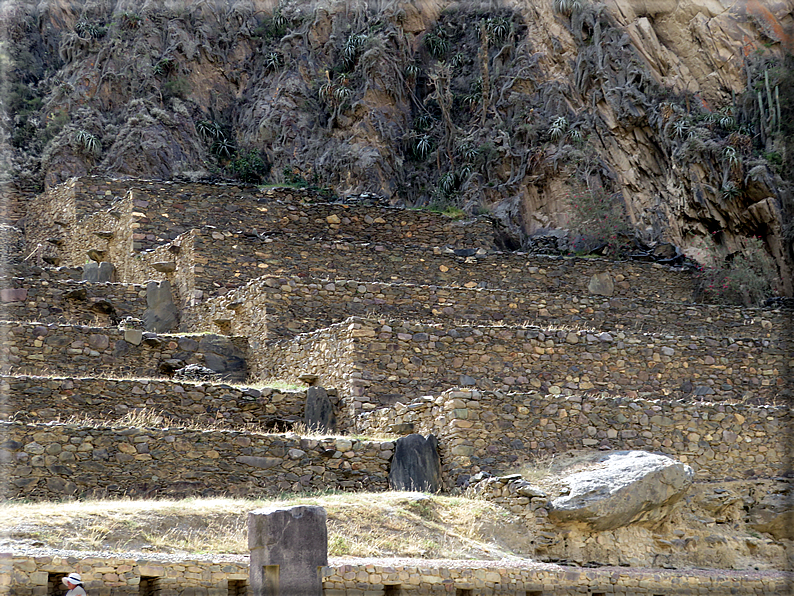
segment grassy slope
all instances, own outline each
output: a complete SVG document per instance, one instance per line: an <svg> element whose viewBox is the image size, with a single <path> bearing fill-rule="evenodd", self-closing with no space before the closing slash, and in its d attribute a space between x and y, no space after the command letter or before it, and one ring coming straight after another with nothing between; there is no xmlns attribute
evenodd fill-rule
<svg viewBox="0 0 794 596"><path fill-rule="evenodd" d="M6 537L0 546L28 546L84 550L131 551L181 553L247 554L246 529L247 513L257 508L301 504L322 505L328 512L329 552L330 556L393 556L397 557L498 559L510 555L519 555L528 546L526 532L521 524L506 511L481 499L424 495L420 493L390 492L370 494L334 493L277 500L214 499L77 501L60 503L5 503L0 506L0 533Z"/></svg>

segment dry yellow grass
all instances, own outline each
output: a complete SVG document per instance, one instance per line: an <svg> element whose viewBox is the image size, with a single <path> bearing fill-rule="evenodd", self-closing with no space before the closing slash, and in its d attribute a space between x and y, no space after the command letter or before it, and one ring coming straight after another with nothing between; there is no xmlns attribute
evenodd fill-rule
<svg viewBox="0 0 794 596"><path fill-rule="evenodd" d="M551 494L559 492L563 479L569 475L588 469L592 469L598 465L597 461L604 453L590 450L569 450L569 451L536 459L529 463L524 464L518 469L512 472L521 474L523 478L539 488Z"/></svg>
<svg viewBox="0 0 794 596"><path fill-rule="evenodd" d="M282 500L253 500L226 498L171 500L133 500L77 501L57 503L5 503L0 506L0 534L5 535L8 546L21 545L84 550L141 551L181 553L247 554L246 521L248 511L264 507L310 504L323 506L328 514L330 556L375 556L489 559L521 554L528 547L526 533L522 524L500 507L479 499L400 492L358 494L344 493L294 497Z"/></svg>

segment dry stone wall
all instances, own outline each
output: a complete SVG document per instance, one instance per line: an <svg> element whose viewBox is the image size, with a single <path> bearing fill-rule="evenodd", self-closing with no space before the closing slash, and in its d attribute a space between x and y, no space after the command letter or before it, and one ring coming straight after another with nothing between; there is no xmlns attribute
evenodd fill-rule
<svg viewBox="0 0 794 596"><path fill-rule="evenodd" d="M442 286L454 282L489 287L535 288L544 292L573 284L571 292L585 293L592 273L614 269L615 297L636 295L641 286L649 285L651 298L664 294L673 301L686 300L692 295L689 274L643 263L614 264L578 262L567 259L530 259L520 254L496 254L492 252L493 228L487 219L458 222L436 213L377 206L314 202L312 192L281 188L266 191L232 185L181 184L173 182L76 178L36 198L26 233L28 243L47 245L47 237L62 238L66 245L48 247L73 266L85 263L87 249L93 246L106 252L121 274L120 281L141 283L162 277L136 277L140 272L126 272L130 252L146 251L197 228L207 235L221 235L226 241L225 249L214 243L197 257L222 262L229 279L248 268L261 269L253 273L282 273L295 266L294 274L324 271L329 277L342 273L344 278L411 281L422 279ZM243 275L236 285L254 275Z"/></svg>
<svg viewBox="0 0 794 596"><path fill-rule="evenodd" d="M774 590L781 590L786 593L789 574L782 572L772 573L750 578L740 572L720 571L718 575L712 571L608 568L602 569L586 569L553 565L532 564L531 568L510 565L500 561L397 561L393 563L386 561L362 566L350 561L324 570L324 596L350 596L368 593L366 589L396 586L395 593L399 594L428 596L458 594L473 594L485 596L568 596L572 594L620 594L628 596L650 595L663 596L704 594L722 595L735 594L775 594Z"/></svg>
<svg viewBox="0 0 794 596"><path fill-rule="evenodd" d="M12 275L15 269L25 259L24 250L24 237L20 228L4 223L0 223L0 273L4 276Z"/></svg>
<svg viewBox="0 0 794 596"><path fill-rule="evenodd" d="M387 589L394 593L420 596L462 594L517 596L567 596L571 594L676 595L712 594L718 596L725 594L775 596L788 593L791 574L784 572L765 572L750 574L741 571L632 569L613 567L598 569L585 569L538 563L513 564L502 561L471 561L383 559L372 561L329 559L329 565L322 568L323 592L324 596L343 596L382 595ZM121 556L82 556L42 553L8 555L0 559L0 570L8 580L9 593L14 596L47 596L47 581L75 571L81 574L88 593L97 596L138 596L141 592L141 579L162 596L228 596L248 592L248 557L180 558L143 555L132 558Z"/></svg>
<svg viewBox="0 0 794 596"><path fill-rule="evenodd" d="M272 232L338 239L350 237L381 242L394 242L425 246L450 245L460 247L491 247L493 243L493 230L491 222L483 218L465 222L456 221L437 213L379 206L359 205L353 207L340 203L319 202L316 194L305 190L278 188L260 191L255 187L245 188L223 185L153 183L153 187L147 191L133 190L132 195L136 200L136 246L144 249L153 247L154 242L167 242L190 229L210 225L221 231L246 232L253 234L266 234Z"/></svg>
<svg viewBox="0 0 794 596"><path fill-rule="evenodd" d="M83 266L73 267L64 266L54 267L44 267L27 262L20 264L11 264L7 271L6 279L13 278L22 278L32 280L38 280L58 282L59 281L81 281L83 274Z"/></svg>
<svg viewBox="0 0 794 596"><path fill-rule="evenodd" d="M415 283L419 280L430 285L473 287L566 293L589 296L588 286L593 275L607 272L614 282L612 297L627 299L662 299L674 302L691 302L693 289L691 272L650 263L632 262L620 263L590 259L545 257L495 251L482 251L472 256L461 256L439 247L427 248L374 243L336 242L308 238L296 235L256 238L226 230L222 231L201 228L203 246L196 249L196 266L202 266L211 261L227 273L219 279L206 276L210 283L200 282L201 287L213 287L211 282L235 287L252 278L263 275L294 276L333 280L365 280L404 283ZM197 271L197 284L201 273L212 273L208 271Z"/></svg>
<svg viewBox="0 0 794 596"><path fill-rule="evenodd" d="M0 329L3 344L0 353L2 372L17 374L40 374L93 376L100 374L117 376L158 377L190 364L205 366L223 374L227 380L243 382L248 378L246 361L248 347L246 338L225 338L213 335L195 336L179 336L110 328L27 323L6 323Z"/></svg>
<svg viewBox="0 0 794 596"><path fill-rule="evenodd" d="M4 376L0 379L0 394L5 396L1 417L24 421L46 422L50 420L86 417L97 420L110 421L138 411L148 411L156 414L166 425L170 420L195 425L229 426L237 428L246 425L258 430L291 421L302 420L306 398L306 391L284 391L272 388L259 389L212 383L149 379L123 379ZM338 402L338 398L332 390L329 395L332 403Z"/></svg>
<svg viewBox="0 0 794 596"><path fill-rule="evenodd" d="M370 205L349 206L341 203L323 203L312 191L283 188L261 191L256 187L135 180L112 180L90 177L74 179L37 197L30 207L31 220L26 233L29 242L46 246L47 238L63 238L65 244L51 251L70 264L79 264L86 247L81 237L101 230L112 230L124 238L124 250L147 250L172 240L191 229L209 226L219 230L256 235L275 232L338 239L353 237L363 240L404 243L422 246L492 247L493 231L491 222L484 218L461 222L436 213Z"/></svg>
<svg viewBox="0 0 794 596"><path fill-rule="evenodd" d="M600 396L523 394L454 389L435 397L425 397L361 415L357 423L360 433L400 432L434 433L439 439L445 479L454 484L460 476L482 471L498 475L518 469L522 464L570 450L642 450L663 453L690 465L700 480L782 476L792 472L787 429L791 428L792 416L787 406L756 406L740 403L699 402Z"/></svg>
<svg viewBox="0 0 794 596"><path fill-rule="evenodd" d="M59 578L74 572L80 573L86 591L93 596L139 596L143 590L149 593L153 591L160 596L237 596L236 585L243 586L242 594L247 593L248 574L249 570L248 561L221 557L216 559L189 558L176 560L156 557L156 555L131 555L102 556L97 554L86 556L75 553L68 555L43 554L39 556L29 556L22 554L9 555L0 561L1 569L10 580L5 587L11 596L45 596L56 592L47 585L52 582L57 582L56 589L59 594L63 588Z"/></svg>
<svg viewBox="0 0 794 596"><path fill-rule="evenodd" d="M294 379L302 372L318 375L323 385L337 387L350 396L354 411L369 410L404 399L442 391L451 386L470 385L487 390L518 391L536 389L556 395L585 391L614 391L630 397L642 394L715 400L746 399L772 403L786 392L791 360L790 344L784 339L722 338L641 334L622 332L614 334L526 327L446 326L352 317L346 321L317 332L252 347L252 372L266 378Z"/></svg>
<svg viewBox="0 0 794 596"><path fill-rule="evenodd" d="M118 428L72 424L0 422L4 440L0 460L0 471L5 479L6 499L59 500L69 496L190 496L229 495L259 497L286 491L296 492L325 489L382 491L387 489L389 464L394 448L394 442L362 441L350 438L308 439L292 434L259 434L250 432L169 428Z"/></svg>
<svg viewBox="0 0 794 596"><path fill-rule="evenodd" d="M236 334L274 339L308 332L339 322L352 315L452 322L456 321L499 322L513 326L525 324L559 326L567 328L596 328L600 331L651 330L662 333L701 335L748 336L759 338L779 337L788 333L789 317L779 309L759 309L626 299L508 290L368 282L354 280L310 281L297 276L287 277L263 276L221 297L209 299L192 308L185 314L184 325L189 331L218 331L220 326Z"/></svg>
<svg viewBox="0 0 794 596"><path fill-rule="evenodd" d="M99 283L48 281L38 279L12 278L0 280L0 301L4 310L3 318L7 320L46 323L63 323L98 326L107 326L125 317L141 318L147 307L145 286L136 284Z"/></svg>

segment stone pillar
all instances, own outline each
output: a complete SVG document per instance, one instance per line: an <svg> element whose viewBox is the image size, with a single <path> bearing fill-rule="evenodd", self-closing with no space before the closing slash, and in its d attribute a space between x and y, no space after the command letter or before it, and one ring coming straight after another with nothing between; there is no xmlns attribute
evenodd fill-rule
<svg viewBox="0 0 794 596"><path fill-rule="evenodd" d="M250 512L248 516L248 540L250 555L249 582L253 596L322 596L322 567L327 565L327 547L328 543L326 521L327 517L324 508L317 506L294 506L285 508L263 509Z"/></svg>

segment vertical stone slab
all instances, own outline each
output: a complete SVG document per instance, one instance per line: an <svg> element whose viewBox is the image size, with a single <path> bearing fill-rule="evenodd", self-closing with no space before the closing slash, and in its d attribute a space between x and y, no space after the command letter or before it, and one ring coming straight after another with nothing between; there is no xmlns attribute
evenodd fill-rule
<svg viewBox="0 0 794 596"><path fill-rule="evenodd" d="M176 327L178 322L178 311L173 302L170 282L167 279L159 282L155 281L148 282L146 290L147 308L142 317L144 324L146 330L160 333L164 333L170 331Z"/></svg>
<svg viewBox="0 0 794 596"><path fill-rule="evenodd" d="M333 406L324 388L312 386L307 389L307 394L304 412L304 422L307 427L322 432L332 432L336 430L336 418Z"/></svg>
<svg viewBox="0 0 794 596"><path fill-rule="evenodd" d="M324 508L317 506L294 506L285 508L263 509L250 512L248 516L248 540L250 555L249 582L253 596L322 596L322 567L326 566L328 559L327 516Z"/></svg>
<svg viewBox="0 0 794 596"><path fill-rule="evenodd" d="M426 438L419 434L411 434L397 440L389 474L389 485L392 490L419 491L436 493L442 489L440 457L438 451L438 442L435 436L431 434Z"/></svg>

